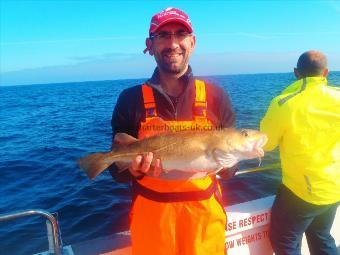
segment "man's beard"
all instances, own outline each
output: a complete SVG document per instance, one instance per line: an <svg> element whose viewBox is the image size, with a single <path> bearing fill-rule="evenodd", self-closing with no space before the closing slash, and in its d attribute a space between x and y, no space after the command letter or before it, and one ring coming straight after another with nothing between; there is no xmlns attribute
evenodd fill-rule
<svg viewBox="0 0 340 255"><path fill-rule="evenodd" d="M182 62L179 66L175 66L170 64L166 64L162 62L158 64L159 67L163 72L171 74L178 74L182 72L185 68L186 67L185 63Z"/></svg>
<svg viewBox="0 0 340 255"><path fill-rule="evenodd" d="M171 74L178 74L182 72L185 70L188 64L188 59L183 58L181 62L178 64L174 64L178 62L171 63L173 62L167 62L162 60L166 57L163 56L166 54L174 53L173 52L172 50L164 50L161 55L161 58L157 59L156 60L157 63L159 67L163 72ZM186 54L185 55L185 50L182 50L180 54L184 57Z"/></svg>

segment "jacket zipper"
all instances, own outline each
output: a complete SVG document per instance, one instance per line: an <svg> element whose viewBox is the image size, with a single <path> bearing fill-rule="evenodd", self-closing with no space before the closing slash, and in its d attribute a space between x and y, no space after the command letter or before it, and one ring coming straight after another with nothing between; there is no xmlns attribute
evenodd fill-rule
<svg viewBox="0 0 340 255"><path fill-rule="evenodd" d="M175 120L177 121L178 114L177 110L179 101L179 97L176 97L175 103L176 101L176 106L174 106L175 110Z"/></svg>
<svg viewBox="0 0 340 255"><path fill-rule="evenodd" d="M177 120L177 115L178 115L177 111L177 107L179 100L178 96L176 99L176 108L173 103L167 94L162 90L161 90L157 87L150 83L149 84L149 85L159 91L166 99L170 104L172 107L174 111L174 115L176 122Z"/></svg>

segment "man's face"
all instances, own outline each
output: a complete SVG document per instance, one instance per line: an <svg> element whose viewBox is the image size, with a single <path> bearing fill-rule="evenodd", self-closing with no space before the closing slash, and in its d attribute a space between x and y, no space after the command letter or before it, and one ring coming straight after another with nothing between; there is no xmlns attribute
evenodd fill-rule
<svg viewBox="0 0 340 255"><path fill-rule="evenodd" d="M163 26L155 32L155 36L147 40L147 44L149 44L150 54L154 56L158 66L163 72L167 73L176 74L180 74L186 71L188 66L189 58L194 48L195 44L195 37L189 33L188 29L183 25L179 23L170 23Z"/></svg>

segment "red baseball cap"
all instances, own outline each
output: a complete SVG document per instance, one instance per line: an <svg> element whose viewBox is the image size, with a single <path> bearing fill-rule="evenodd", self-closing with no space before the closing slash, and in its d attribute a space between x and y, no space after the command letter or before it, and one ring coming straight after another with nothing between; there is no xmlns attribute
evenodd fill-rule
<svg viewBox="0 0 340 255"><path fill-rule="evenodd" d="M149 35L150 35L155 32L162 26L168 23L173 22L177 22L183 24L188 29L191 34L193 31L192 25L188 15L182 11L176 8L170 7L169 7L154 15L151 20L149 31Z"/></svg>

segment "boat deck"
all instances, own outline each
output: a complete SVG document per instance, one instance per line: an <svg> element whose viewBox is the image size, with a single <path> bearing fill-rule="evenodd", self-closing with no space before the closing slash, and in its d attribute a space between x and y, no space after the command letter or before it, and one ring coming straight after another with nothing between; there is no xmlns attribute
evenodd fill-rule
<svg viewBox="0 0 340 255"><path fill-rule="evenodd" d="M269 197L263 198L231 206L225 208L228 215L228 222L235 221L237 227L230 230L226 231L226 243L228 250L228 255L274 255L270 245L268 237L268 229L270 221L270 209L274 199L274 195ZM109 236L101 237L91 240L67 246L64 247L64 255L131 255L131 247L130 234L127 230L126 232L117 233ZM332 234L335 239L338 250L338 254L340 254L340 213L338 209L332 229ZM250 217L259 219L253 222L253 224L245 226L237 223ZM305 237L304 236L302 244L302 255L310 255ZM35 255L48 255L48 252L43 252ZM250 238L256 235L257 236L261 235L261 238Z"/></svg>

